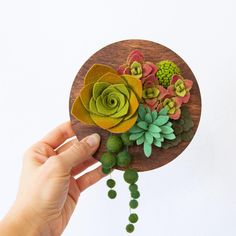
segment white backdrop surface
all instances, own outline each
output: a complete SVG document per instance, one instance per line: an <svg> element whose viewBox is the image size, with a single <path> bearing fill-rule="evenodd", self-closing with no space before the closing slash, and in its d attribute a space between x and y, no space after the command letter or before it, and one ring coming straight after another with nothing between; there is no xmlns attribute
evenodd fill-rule
<svg viewBox="0 0 236 236"><path fill-rule="evenodd" d="M70 90L74 77L84 62L96 51L106 45L119 40L137 38L155 41L165 45L180 55L190 66L198 80L202 96L202 116L198 132L189 147L175 160L162 168L141 174L139 183L141 191L140 206L137 211L141 217L133 236L147 235L152 236L236 236L236 161L235 157L236 111L236 66L236 34L235 30L236 14L236 3L232 0L196 1L182 0L156 1L152 0L140 1L110 1L106 0L94 1L89 0L83 1L54 1L0 0L0 7L0 155L0 218L4 216L14 200L17 189L23 153L25 149L40 138L48 131L60 123L69 119L68 103ZM101 181L83 194L72 218L63 236L79 235L87 236L96 235L125 235L124 228L127 222L128 210L128 194L127 187L122 180L122 173L117 171L113 174L117 181L118 197L114 202L107 199L105 181Z"/></svg>

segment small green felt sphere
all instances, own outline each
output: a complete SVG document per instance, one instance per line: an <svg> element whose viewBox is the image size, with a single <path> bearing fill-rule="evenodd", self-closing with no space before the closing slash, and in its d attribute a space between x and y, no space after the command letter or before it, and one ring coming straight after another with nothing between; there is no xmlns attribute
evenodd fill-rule
<svg viewBox="0 0 236 236"><path fill-rule="evenodd" d="M119 152L117 156L117 165L121 167L127 167L130 163L132 159L130 153L129 155L128 151L121 151L123 152Z"/></svg>
<svg viewBox="0 0 236 236"><path fill-rule="evenodd" d="M128 169L125 171L123 176L125 181L130 184L135 184L133 183L137 182L138 178L138 174L137 171L136 171L132 169Z"/></svg>
<svg viewBox="0 0 236 236"><path fill-rule="evenodd" d="M130 134L126 132L127 133L122 133L121 138L124 145L125 146L131 146L135 143L129 139Z"/></svg>
<svg viewBox="0 0 236 236"><path fill-rule="evenodd" d="M129 204L130 208L135 209L138 207L138 201L134 199L132 200L131 200Z"/></svg>
<svg viewBox="0 0 236 236"><path fill-rule="evenodd" d="M138 189L138 188L137 184L131 184L129 187L129 189L131 192L139 190Z"/></svg>
<svg viewBox="0 0 236 236"><path fill-rule="evenodd" d="M131 223L136 223L138 220L138 215L134 213L132 213L131 215L130 213L129 220Z"/></svg>
<svg viewBox="0 0 236 236"><path fill-rule="evenodd" d="M140 192L138 191L135 191L131 192L131 197L135 199L138 199L140 196Z"/></svg>
<svg viewBox="0 0 236 236"><path fill-rule="evenodd" d="M100 163L101 161L103 167L107 169L109 169L116 165L116 159L112 153L107 152L103 154L100 160Z"/></svg>
<svg viewBox="0 0 236 236"><path fill-rule="evenodd" d="M107 169L103 167L102 168L102 172L105 174L109 174L111 171L111 169Z"/></svg>
<svg viewBox="0 0 236 236"><path fill-rule="evenodd" d="M113 188L114 187L116 183L115 180L111 179L108 179L106 183L108 184L106 185L110 188Z"/></svg>
<svg viewBox="0 0 236 236"><path fill-rule="evenodd" d="M108 151L109 151L113 153L117 153L122 149L123 145L121 138L118 136L111 135L107 140L106 146Z"/></svg>
<svg viewBox="0 0 236 236"><path fill-rule="evenodd" d="M128 233L132 233L133 232L135 228L133 224L129 224L126 226L126 230Z"/></svg>
<svg viewBox="0 0 236 236"><path fill-rule="evenodd" d="M115 190L109 190L108 192L108 196L111 200L112 199L116 198L117 194Z"/></svg>

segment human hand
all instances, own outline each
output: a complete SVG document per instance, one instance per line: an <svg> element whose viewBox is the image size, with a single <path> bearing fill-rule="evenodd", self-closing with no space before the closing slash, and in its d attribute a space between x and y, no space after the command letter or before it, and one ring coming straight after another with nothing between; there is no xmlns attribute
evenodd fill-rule
<svg viewBox="0 0 236 236"><path fill-rule="evenodd" d="M74 210L81 192L105 176L102 172L101 166L77 178L75 176L96 162L92 155L98 147L100 142L100 138L98 134L94 134L85 138L79 142L76 138L64 144L67 139L75 135L69 121L59 126L30 148L26 152L23 159L23 166L19 189L15 203L7 215L3 220L0 229L0 233L5 232L4 236L11 235L33 235L54 236L61 235L67 224Z"/></svg>

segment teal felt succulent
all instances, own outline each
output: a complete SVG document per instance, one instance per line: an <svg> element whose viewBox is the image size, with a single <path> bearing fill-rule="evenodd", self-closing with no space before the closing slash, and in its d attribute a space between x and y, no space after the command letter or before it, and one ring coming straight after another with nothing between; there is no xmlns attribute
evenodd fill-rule
<svg viewBox="0 0 236 236"><path fill-rule="evenodd" d="M144 153L146 157L150 157L152 152L152 145L156 145L154 146L161 148L163 143L165 139L170 140L174 140L176 137L174 133L174 131L172 127L172 123L169 120L168 112L166 108L164 108L159 112L155 111L151 111L149 107L145 108L142 104L139 106L138 113L138 118L136 123L129 131L130 134L129 139L133 141L136 141L136 144L139 145L143 144L144 152Z"/></svg>

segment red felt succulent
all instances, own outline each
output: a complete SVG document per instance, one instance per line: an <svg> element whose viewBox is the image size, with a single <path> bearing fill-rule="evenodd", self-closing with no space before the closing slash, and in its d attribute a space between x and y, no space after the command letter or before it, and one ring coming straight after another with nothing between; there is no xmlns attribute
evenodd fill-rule
<svg viewBox="0 0 236 236"><path fill-rule="evenodd" d="M152 110L158 109L157 108L163 98L164 99L167 95L168 93L166 89L162 86L158 84L158 81L155 75L149 75L149 76L145 78L143 85L143 90L142 95L143 103L144 105L149 107Z"/></svg>
<svg viewBox="0 0 236 236"><path fill-rule="evenodd" d="M168 87L168 91L169 95L178 97L181 99L182 103L186 103L189 101L190 97L190 91L192 87L193 83L191 80L184 79L181 75L174 74L176 75L173 75L171 80L170 82L170 86Z"/></svg>
<svg viewBox="0 0 236 236"><path fill-rule="evenodd" d="M144 83L145 78L150 75L154 74L155 75L158 69L156 65L150 62L146 62L142 53L138 50L134 50L128 55L127 59L126 64L121 65L118 69L118 73L121 75L126 74L132 75L134 77L138 79L141 79L142 83Z"/></svg>

